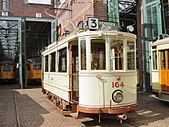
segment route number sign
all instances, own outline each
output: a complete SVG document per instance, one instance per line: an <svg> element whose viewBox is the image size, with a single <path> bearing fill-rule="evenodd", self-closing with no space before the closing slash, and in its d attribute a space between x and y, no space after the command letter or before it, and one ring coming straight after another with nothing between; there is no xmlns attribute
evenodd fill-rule
<svg viewBox="0 0 169 127"><path fill-rule="evenodd" d="M99 29L99 20L96 18L88 18L88 28L92 30L96 30Z"/></svg>

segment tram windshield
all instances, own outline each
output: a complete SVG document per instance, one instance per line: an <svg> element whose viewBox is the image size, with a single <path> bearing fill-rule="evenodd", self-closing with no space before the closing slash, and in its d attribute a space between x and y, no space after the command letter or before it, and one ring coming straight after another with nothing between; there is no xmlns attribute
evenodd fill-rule
<svg viewBox="0 0 169 127"><path fill-rule="evenodd" d="M41 64L39 63L35 63L33 67L34 70L41 70Z"/></svg>
<svg viewBox="0 0 169 127"><path fill-rule="evenodd" d="M106 68L105 52L105 40L101 39L92 39L91 42L91 69L94 70L105 70Z"/></svg>
<svg viewBox="0 0 169 127"><path fill-rule="evenodd" d="M123 40L114 40L112 39L110 43L111 46L110 49L111 47L110 52L110 60L111 58L110 62L110 66L111 70L123 70L124 69L123 58Z"/></svg>
<svg viewBox="0 0 169 127"><path fill-rule="evenodd" d="M128 61L127 62L126 65L127 63L127 70L135 70L135 43L133 41L129 41L128 39L127 43L127 47L124 46L124 44L123 40L113 40L113 38L110 42L110 69L113 70L123 70L125 69L124 66L125 68L124 64L124 60ZM124 54L124 50L126 47L125 53L126 53L128 54ZM124 56L127 56L127 58L124 58Z"/></svg>
<svg viewBox="0 0 169 127"><path fill-rule="evenodd" d="M4 72L10 72L11 70L10 66L4 66L3 69Z"/></svg>

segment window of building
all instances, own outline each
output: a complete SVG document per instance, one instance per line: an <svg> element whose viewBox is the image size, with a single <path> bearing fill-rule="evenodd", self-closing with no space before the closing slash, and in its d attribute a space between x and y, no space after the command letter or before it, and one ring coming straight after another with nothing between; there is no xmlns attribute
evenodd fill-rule
<svg viewBox="0 0 169 127"><path fill-rule="evenodd" d="M25 0L26 3L37 4L42 4L51 5L51 0Z"/></svg>
<svg viewBox="0 0 169 127"><path fill-rule="evenodd" d="M60 72L67 72L67 48L66 47L58 51L59 57L58 70Z"/></svg>
<svg viewBox="0 0 169 127"><path fill-rule="evenodd" d="M48 56L45 56L45 72L48 72Z"/></svg>
<svg viewBox="0 0 169 127"><path fill-rule="evenodd" d="M113 40L112 38L110 45L110 66L111 70L122 70L124 69L124 65L123 52L123 40Z"/></svg>
<svg viewBox="0 0 169 127"><path fill-rule="evenodd" d="M86 40L81 40L80 42L81 56L81 70L86 70Z"/></svg>
<svg viewBox="0 0 169 127"><path fill-rule="evenodd" d="M2 11L8 11L9 9L9 1L7 0L2 0Z"/></svg>
<svg viewBox="0 0 169 127"><path fill-rule="evenodd" d="M51 26L52 33L51 36L51 41L52 43L56 41L56 32L57 34L56 29L56 20L53 20Z"/></svg>
<svg viewBox="0 0 169 127"><path fill-rule="evenodd" d="M51 67L50 72L55 72L56 70L55 71L56 65L56 52L55 52L51 54Z"/></svg>
<svg viewBox="0 0 169 127"><path fill-rule="evenodd" d="M106 68L105 52L105 40L101 39L94 39L92 40L91 41L91 69L94 70L105 70Z"/></svg>
<svg viewBox="0 0 169 127"><path fill-rule="evenodd" d="M154 2L154 0L146 0L146 3Z"/></svg>
<svg viewBox="0 0 169 127"><path fill-rule="evenodd" d="M136 44L132 41L127 41L127 69L130 70L135 70L135 45L133 44Z"/></svg>

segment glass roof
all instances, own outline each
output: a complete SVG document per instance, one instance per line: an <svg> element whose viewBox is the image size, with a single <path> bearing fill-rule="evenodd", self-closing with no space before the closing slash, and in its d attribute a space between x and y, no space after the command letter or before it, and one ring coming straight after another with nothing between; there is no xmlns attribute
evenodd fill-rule
<svg viewBox="0 0 169 127"><path fill-rule="evenodd" d="M119 12L122 13L127 13L131 11L136 5L136 4L135 0L119 0Z"/></svg>

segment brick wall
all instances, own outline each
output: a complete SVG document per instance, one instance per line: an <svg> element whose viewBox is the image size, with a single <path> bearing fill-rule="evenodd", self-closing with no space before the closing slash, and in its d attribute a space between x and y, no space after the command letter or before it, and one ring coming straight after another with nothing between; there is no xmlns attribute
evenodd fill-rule
<svg viewBox="0 0 169 127"><path fill-rule="evenodd" d="M108 9L107 11L108 7L107 9L107 4L103 4L103 1L105 0L94 0L94 13L95 17L99 18L101 20L106 20L107 22L107 16L108 18L107 14L108 16Z"/></svg>
<svg viewBox="0 0 169 127"><path fill-rule="evenodd" d="M69 4L71 3L64 3L64 5L60 8L66 8L72 10L72 11L67 10L62 11L58 11L57 13L57 17L59 18L62 23L64 27L65 28L73 32L74 28L68 21L69 20L71 20L73 24L77 25L80 21L84 21L87 20L87 17L96 17L100 19L101 20L107 20L107 5L102 3L105 0L76 0L72 0L72 5Z"/></svg>
<svg viewBox="0 0 169 127"><path fill-rule="evenodd" d="M101 20L107 20L107 5L102 2L106 0L72 0L71 3L69 1L71 0L67 0L61 7L61 9L57 9L57 11L56 15L60 22L58 23L62 23L62 29L63 27L71 31L75 30L73 25L71 25L70 21L75 25L76 25L81 21L87 20L87 17L96 17L100 19ZM36 17L36 13L41 13L42 18L52 18L46 14L45 11L46 8L51 8L54 6L52 5L43 5L31 4L27 4L23 1L25 0L9 0L9 10L10 10L8 15L10 16L27 17ZM48 11L50 14L55 15L54 10L49 11L51 12ZM0 1L0 11L2 6ZM0 15L1 17L1 12ZM55 0L51 0L53 1ZM53 5L53 2L52 3Z"/></svg>
<svg viewBox="0 0 169 127"><path fill-rule="evenodd" d="M8 16L13 16L24 17L22 16L29 17L36 17L36 13L41 13L42 18L52 18L50 17L46 14L45 13L45 8L49 8L53 7L51 5L31 4L27 4L23 1L25 0L9 0L9 11ZM0 10L2 10L2 5L1 5L2 3L0 2ZM3 13L0 13L0 17L2 14Z"/></svg>

